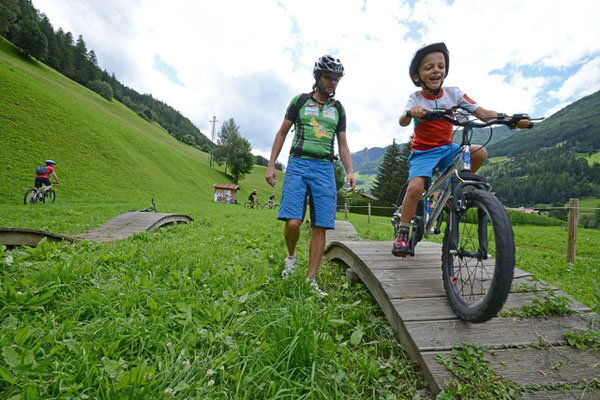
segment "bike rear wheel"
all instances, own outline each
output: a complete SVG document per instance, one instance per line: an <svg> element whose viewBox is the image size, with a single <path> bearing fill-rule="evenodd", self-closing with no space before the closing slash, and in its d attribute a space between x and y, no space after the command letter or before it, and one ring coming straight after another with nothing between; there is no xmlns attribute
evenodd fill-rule
<svg viewBox="0 0 600 400"><path fill-rule="evenodd" d="M55 200L56 194L54 190L50 189L44 194L44 195L42 199L43 202L54 202Z"/></svg>
<svg viewBox="0 0 600 400"><path fill-rule="evenodd" d="M245 202L244 205L245 208L251 208L251 202L247 201L249 202Z"/></svg>
<svg viewBox="0 0 600 400"><path fill-rule="evenodd" d="M442 266L444 287L452 308L460 319L472 322L484 322L494 317L502 308L510 291L513 276L515 257L514 235L507 213L498 199L487 191L481 190L465 192L466 210L459 212L451 211L446 228L442 253Z"/></svg>
<svg viewBox="0 0 600 400"><path fill-rule="evenodd" d="M26 191L24 198L24 203L25 205L32 204L36 203L37 199L36 198L36 192L34 189L30 189Z"/></svg>

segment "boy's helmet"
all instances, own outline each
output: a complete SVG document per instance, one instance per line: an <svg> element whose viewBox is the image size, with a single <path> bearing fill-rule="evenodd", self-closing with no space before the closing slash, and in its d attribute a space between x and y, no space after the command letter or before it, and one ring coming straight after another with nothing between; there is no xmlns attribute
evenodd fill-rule
<svg viewBox="0 0 600 400"><path fill-rule="evenodd" d="M444 42L440 42L427 45L424 45L414 53L410 66L409 71L409 75L411 80L415 86L420 86L420 80L415 82L413 79L413 75L418 75L419 66L423 58L428 54L434 52L439 52L443 53L445 59L446 67L446 76L447 78L449 67L449 52Z"/></svg>
<svg viewBox="0 0 600 400"><path fill-rule="evenodd" d="M57 164L56 163L56 162L52 160L46 160L45 163L51 165Z"/></svg>
<svg viewBox="0 0 600 400"><path fill-rule="evenodd" d="M313 76L317 81L322 72L331 72L339 74L342 76L344 75L344 68L340 60L329 55L324 55L317 60L314 65L313 72Z"/></svg>

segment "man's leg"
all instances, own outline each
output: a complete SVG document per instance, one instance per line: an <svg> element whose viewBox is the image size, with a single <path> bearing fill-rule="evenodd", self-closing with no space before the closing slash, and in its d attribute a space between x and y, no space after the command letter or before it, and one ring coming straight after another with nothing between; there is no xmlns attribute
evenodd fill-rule
<svg viewBox="0 0 600 400"><path fill-rule="evenodd" d="M319 266L324 252L326 240L326 228L313 226L311 232L311 237L309 253L309 263L307 277L311 279L315 277L318 271Z"/></svg>
<svg viewBox="0 0 600 400"><path fill-rule="evenodd" d="M294 256L297 243L299 239L300 235L300 229L302 224L302 220L296 219L287 219L284 229L284 236L288 250L288 256Z"/></svg>

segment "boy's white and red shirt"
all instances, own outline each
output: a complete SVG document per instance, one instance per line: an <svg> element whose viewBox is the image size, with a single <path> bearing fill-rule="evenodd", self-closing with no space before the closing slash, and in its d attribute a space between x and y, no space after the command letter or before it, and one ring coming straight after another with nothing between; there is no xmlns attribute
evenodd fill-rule
<svg viewBox="0 0 600 400"><path fill-rule="evenodd" d="M413 106L421 106L426 109L442 108L449 109L464 108L470 113L480 106L465 94L457 87L444 87L441 92L437 97L430 97L421 91L411 94L405 108L405 112L410 110ZM423 121L415 120L414 135L412 143L411 151L418 150L427 150L445 145L450 144L452 140L453 125L445 120Z"/></svg>

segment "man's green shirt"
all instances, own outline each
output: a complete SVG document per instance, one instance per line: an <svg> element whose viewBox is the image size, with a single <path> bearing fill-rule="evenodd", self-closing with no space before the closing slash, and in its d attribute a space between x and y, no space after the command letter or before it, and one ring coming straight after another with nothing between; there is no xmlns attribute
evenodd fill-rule
<svg viewBox="0 0 600 400"><path fill-rule="evenodd" d="M318 159L331 161L334 157L334 149L335 137L338 132L345 132L346 128L346 117L344 107L336 100L328 100L325 104L321 105L317 100L310 96L300 94L293 99L287 109L285 118L293 122L295 126L295 133L289 158L298 157L305 159ZM307 100L302 104L298 104L304 97Z"/></svg>

